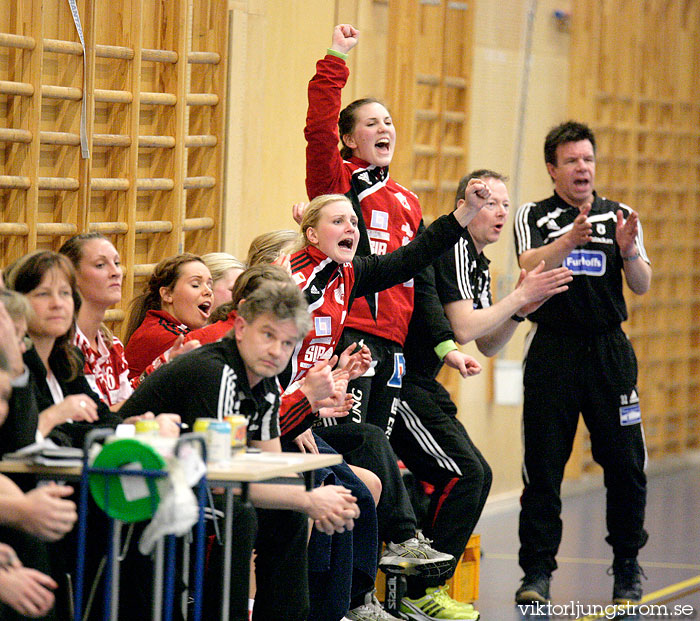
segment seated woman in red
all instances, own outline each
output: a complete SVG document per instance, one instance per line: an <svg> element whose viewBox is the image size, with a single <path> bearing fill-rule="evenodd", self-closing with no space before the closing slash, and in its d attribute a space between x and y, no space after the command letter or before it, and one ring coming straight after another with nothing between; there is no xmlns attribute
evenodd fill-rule
<svg viewBox="0 0 700 621"><path fill-rule="evenodd" d="M155 268L142 294L133 300L127 328L125 353L129 366L130 379L138 378L154 360L173 345L178 337L205 325L212 309L212 279L209 270L199 256L187 252L161 261Z"/></svg>
<svg viewBox="0 0 700 621"><path fill-rule="evenodd" d="M356 255L359 238L358 219L348 198L343 195L321 195L313 199L305 210L301 224L301 250L291 255L290 264L293 279L304 292L314 320L313 328L295 350L289 366L280 380L289 393L289 387L303 378L316 362L332 356L343 330L350 309L355 299L409 280L457 242L468 224L486 202L490 194L488 186L480 180L472 180L465 193L466 200L450 214L436 219L424 232L409 243L389 254L360 256ZM283 398L280 419L282 433L294 436L308 428L312 421L313 404L303 403L293 404Z"/></svg>

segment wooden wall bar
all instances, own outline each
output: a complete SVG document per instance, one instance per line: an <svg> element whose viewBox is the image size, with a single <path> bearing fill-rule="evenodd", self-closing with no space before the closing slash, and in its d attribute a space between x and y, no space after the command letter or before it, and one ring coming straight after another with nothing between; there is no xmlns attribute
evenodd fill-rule
<svg viewBox="0 0 700 621"><path fill-rule="evenodd" d="M201 253L219 249L223 186L224 119L227 77L228 11L226 0L175 0L167 2L79 0L78 7L86 48L82 47L67 1L3 0L0 4L0 210L0 263L4 265L34 248L58 248L68 235L97 229L114 241L126 268L123 296L126 305L154 264L164 257L184 250ZM81 121L91 157L81 157ZM109 315L118 322L124 313L117 311Z"/></svg>
<svg viewBox="0 0 700 621"><path fill-rule="evenodd" d="M597 185L599 193L626 203L640 213L646 246L654 271L652 288L643 298L627 293L630 318L626 328L634 344L639 360L641 404L650 459L664 457L700 448L700 238L700 86L700 3L683 0L580 0L573 5L570 102L572 116L588 122L596 132L598 143ZM595 468L584 436L581 467L584 472Z"/></svg>

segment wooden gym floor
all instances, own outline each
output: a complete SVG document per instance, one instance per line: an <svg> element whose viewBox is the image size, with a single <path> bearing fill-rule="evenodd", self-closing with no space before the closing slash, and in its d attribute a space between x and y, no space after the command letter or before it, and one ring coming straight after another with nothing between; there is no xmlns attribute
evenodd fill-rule
<svg viewBox="0 0 700 621"><path fill-rule="evenodd" d="M612 578L605 573L611 563L611 549L605 541L604 501L605 493L601 486L567 495L563 502L564 534L558 557L559 567L553 576L551 593L552 605L548 618L543 610L523 614L514 603L514 595L522 574L517 562L518 538L517 533L518 507L512 505L503 509L488 506L474 532L481 534L482 551L479 600L475 603L484 621L518 621L524 619L599 619L612 618L611 604ZM641 550L639 561L649 580L643 580L644 598L636 615L622 615L615 618L652 619L700 619L700 463L695 459L669 470L649 475L646 528L651 536L647 545Z"/></svg>

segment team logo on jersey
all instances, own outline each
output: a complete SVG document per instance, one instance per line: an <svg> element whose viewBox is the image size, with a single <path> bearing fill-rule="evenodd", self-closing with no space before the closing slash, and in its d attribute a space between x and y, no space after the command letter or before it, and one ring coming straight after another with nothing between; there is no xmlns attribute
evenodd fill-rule
<svg viewBox="0 0 700 621"><path fill-rule="evenodd" d="M331 332L332 325L331 318L327 316L323 316L319 317L315 317L314 320L315 333L317 337L330 336Z"/></svg>
<svg viewBox="0 0 700 621"><path fill-rule="evenodd" d="M409 203L405 195L400 192L398 192L394 194L403 207L409 211L411 211L411 208Z"/></svg>
<svg viewBox="0 0 700 621"><path fill-rule="evenodd" d="M563 266L571 270L576 275L602 276L606 270L606 256L602 251L578 249L574 249L565 259Z"/></svg>
<svg viewBox="0 0 700 621"><path fill-rule="evenodd" d="M371 219L371 223L370 225L372 229L387 230L388 228L388 213L383 211L372 210Z"/></svg>
<svg viewBox="0 0 700 621"><path fill-rule="evenodd" d="M297 286L298 286L303 282L306 280L306 279L303 273L299 272L292 274L292 278Z"/></svg>
<svg viewBox="0 0 700 621"><path fill-rule="evenodd" d="M341 305L344 303L344 284L342 284L335 290L334 295L334 297L337 303Z"/></svg>
<svg viewBox="0 0 700 621"><path fill-rule="evenodd" d="M596 232L600 235L604 235L606 232L606 226L602 223L597 223L596 226Z"/></svg>
<svg viewBox="0 0 700 621"><path fill-rule="evenodd" d="M401 388L402 384L402 378L405 373L405 359L403 353L394 353L394 370L392 376L387 383L387 386L394 388Z"/></svg>

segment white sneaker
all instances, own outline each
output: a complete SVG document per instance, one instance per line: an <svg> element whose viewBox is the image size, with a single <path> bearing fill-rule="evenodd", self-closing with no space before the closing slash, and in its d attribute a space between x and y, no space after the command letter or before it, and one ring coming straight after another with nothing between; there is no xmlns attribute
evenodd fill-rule
<svg viewBox="0 0 700 621"><path fill-rule="evenodd" d="M432 541L424 537L421 531L417 531L416 536L400 543L388 543L379 561L379 569L385 572L391 572L409 575L420 575L426 577L440 577L450 572L454 565L454 556L437 551L430 546Z"/></svg>
<svg viewBox="0 0 700 621"><path fill-rule="evenodd" d="M391 615L385 611L374 595L375 591L373 590L365 594L365 603L362 605L349 611L344 618L344 620L351 621L401 621L400 619Z"/></svg>

